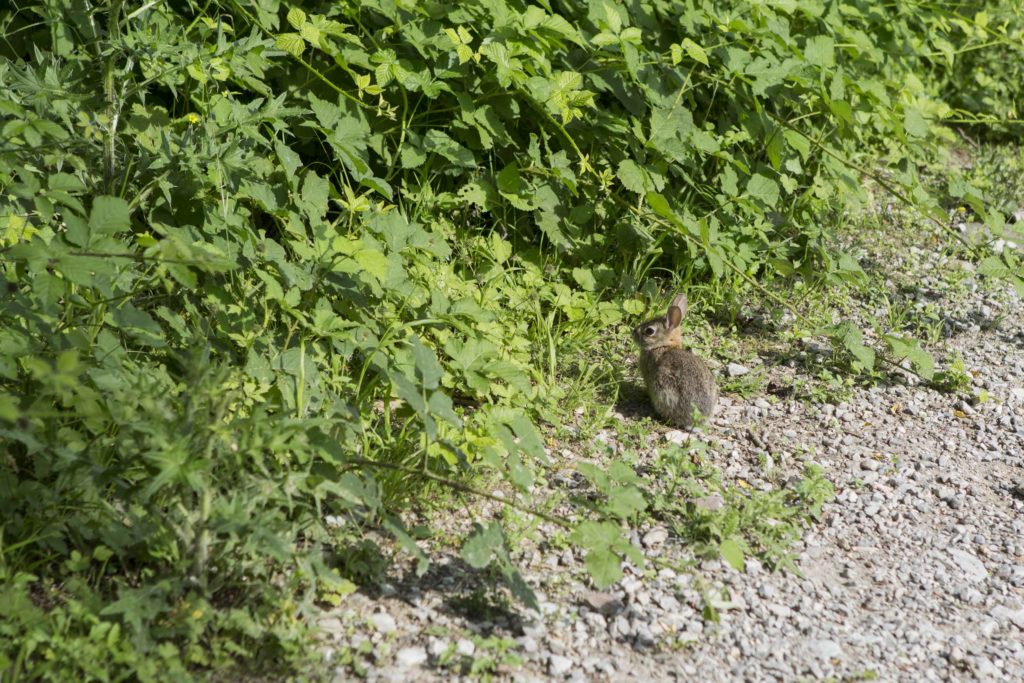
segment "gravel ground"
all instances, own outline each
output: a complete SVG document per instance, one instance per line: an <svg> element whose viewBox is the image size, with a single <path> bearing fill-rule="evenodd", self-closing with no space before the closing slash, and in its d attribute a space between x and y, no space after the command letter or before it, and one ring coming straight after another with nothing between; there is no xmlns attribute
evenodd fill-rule
<svg viewBox="0 0 1024 683"><path fill-rule="evenodd" d="M947 294L936 269L971 267L908 252L907 261L886 266L920 273L914 305L934 304L944 311L945 336L935 348L940 361L959 353L973 379L975 400L926 388L909 376L891 377L890 382L853 390L837 405L779 396L723 397L707 436L715 448L709 456L728 480L744 479L756 487L768 479L766 453L774 470L796 469L806 459L821 464L837 495L795 549L801 575L768 571L752 560L742 573L719 561L705 562L689 572L626 569L626 577L603 593L588 586L580 555L555 542L524 546L518 556L527 580L539 592L540 612L512 605L483 612L466 608L465 600L479 580L453 555L436 563L422 580L399 574L377 594L355 593L323 625L326 650L353 653L370 680L451 680L451 661L477 662L478 672L513 680L886 680L1024 680L1024 305L1011 289L987 290L968 275ZM686 554L663 529L643 529L636 540L651 554ZM766 386L791 384L803 372L799 357L768 368L750 367L769 376ZM701 612L707 594L718 595L719 623L705 622ZM588 457L617 446L615 431L603 431ZM663 430L649 437L650 451L682 435ZM353 678L352 667L338 666L337 681ZM500 663L505 645L522 661ZM742 373L745 368L725 366L719 375ZM541 525L539 534L550 538L556 531ZM552 455L572 460L573 448ZM804 354L822 351L809 341ZM623 409L623 422L638 419Z"/></svg>

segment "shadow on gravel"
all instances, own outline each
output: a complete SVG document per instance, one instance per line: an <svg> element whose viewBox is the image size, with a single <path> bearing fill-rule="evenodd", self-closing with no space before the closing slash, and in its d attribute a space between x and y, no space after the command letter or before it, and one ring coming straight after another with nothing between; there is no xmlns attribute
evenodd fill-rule
<svg viewBox="0 0 1024 683"><path fill-rule="evenodd" d="M429 608L453 619L465 620L467 628L484 637L497 633L514 636L523 635L522 605L509 596L507 581L499 573L488 569L477 570L457 557L448 557L441 561L432 563L423 576L417 577L411 566L407 572L392 564L373 581L360 585L359 592L372 601L388 598L402 602L415 611L426 595L437 595L441 602Z"/></svg>
<svg viewBox="0 0 1024 683"><path fill-rule="evenodd" d="M620 383L617 400L615 404L615 410L628 419L635 420L641 420L645 418L658 419L651 404L644 386L639 383L627 380Z"/></svg>

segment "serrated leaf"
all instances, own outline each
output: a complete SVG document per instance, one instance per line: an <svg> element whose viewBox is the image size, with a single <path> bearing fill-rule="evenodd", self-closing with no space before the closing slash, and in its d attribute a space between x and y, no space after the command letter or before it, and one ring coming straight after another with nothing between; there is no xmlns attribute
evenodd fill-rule
<svg viewBox="0 0 1024 683"><path fill-rule="evenodd" d="M629 158L620 162L616 174L620 181L626 189L636 193L641 194L648 189L646 175L642 168Z"/></svg>
<svg viewBox="0 0 1024 683"><path fill-rule="evenodd" d="M605 22L611 32L615 34L621 33L622 25L622 20L617 7L615 4L608 2L603 3L604 16Z"/></svg>
<svg viewBox="0 0 1024 683"><path fill-rule="evenodd" d="M126 230L130 227L130 208L128 203L123 199L116 197L101 195L94 200L89 220L89 225L91 237L95 237L109 235Z"/></svg>
<svg viewBox="0 0 1024 683"><path fill-rule="evenodd" d="M688 37L681 42L681 47L691 59L706 66L710 65L708 59L705 49Z"/></svg>
<svg viewBox="0 0 1024 683"><path fill-rule="evenodd" d="M311 45L316 46L320 46L321 35L320 30L315 25L307 23L301 26L299 30L301 37Z"/></svg>
<svg viewBox="0 0 1024 683"><path fill-rule="evenodd" d="M628 486L619 486L611 490L608 495L608 500L605 506L607 513L617 518L625 520L646 509L647 502L642 492L637 487L630 485Z"/></svg>
<svg viewBox="0 0 1024 683"><path fill-rule="evenodd" d="M622 578L623 574L621 567L621 559L611 550L603 549L590 551L586 555L584 563L596 586L600 589L606 588Z"/></svg>
<svg viewBox="0 0 1024 683"><path fill-rule="evenodd" d="M296 58L300 58L304 51L306 46L305 41L300 34L290 32L277 35L275 39L275 46Z"/></svg>
<svg viewBox="0 0 1024 683"><path fill-rule="evenodd" d="M287 14L287 21L293 28L298 29L305 24L307 20L305 12L301 9L297 7L291 7Z"/></svg>
<svg viewBox="0 0 1024 683"><path fill-rule="evenodd" d="M619 38L622 42L629 43L636 45L640 45L642 42L642 32L640 28L636 27L630 27L625 29L620 33Z"/></svg>
<svg viewBox="0 0 1024 683"><path fill-rule="evenodd" d="M977 271L980 275L999 278L1010 276L1011 271L999 256L992 255L985 258L978 264Z"/></svg>
<svg viewBox="0 0 1024 683"><path fill-rule="evenodd" d="M612 548L621 538L621 531L618 526L610 522L584 521L572 533L572 540L585 549L591 549Z"/></svg>
<svg viewBox="0 0 1024 683"><path fill-rule="evenodd" d="M885 335L884 339L892 353L900 359L908 359L915 371L925 379L931 379L934 374L934 368L935 362L933 356L923 349L918 340L901 338L895 335Z"/></svg>
<svg viewBox="0 0 1024 683"><path fill-rule="evenodd" d="M381 283L385 281L387 277L388 261L387 256L378 250L365 248L358 251L354 254L355 261L367 272Z"/></svg>
<svg viewBox="0 0 1024 683"><path fill-rule="evenodd" d="M824 69L835 67L835 40L829 36L814 36L807 40L804 51L804 57L810 63Z"/></svg>

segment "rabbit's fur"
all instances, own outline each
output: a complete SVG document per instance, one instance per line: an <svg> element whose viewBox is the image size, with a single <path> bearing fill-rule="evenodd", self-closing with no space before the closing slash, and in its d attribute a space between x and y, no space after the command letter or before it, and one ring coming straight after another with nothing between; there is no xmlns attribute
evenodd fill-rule
<svg viewBox="0 0 1024 683"><path fill-rule="evenodd" d="M710 418L715 408L718 392L714 377L705 362L693 353L683 348L680 327L680 323L687 310L687 300L685 294L679 294L671 303L665 316L648 320L634 329L632 335L640 350L639 366L650 398L657 413L666 421L684 429L691 429L694 424L694 411L699 412L705 418Z"/></svg>

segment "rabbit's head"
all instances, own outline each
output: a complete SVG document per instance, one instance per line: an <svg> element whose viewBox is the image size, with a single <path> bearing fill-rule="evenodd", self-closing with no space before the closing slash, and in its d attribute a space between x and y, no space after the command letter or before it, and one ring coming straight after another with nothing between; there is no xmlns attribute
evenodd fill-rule
<svg viewBox="0 0 1024 683"><path fill-rule="evenodd" d="M645 322L635 328L631 336L643 352L659 348L671 347L682 348L682 339L680 329L680 323L687 310L687 300L685 294L678 294L669 306L665 316L652 319Z"/></svg>

